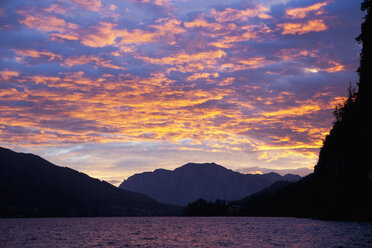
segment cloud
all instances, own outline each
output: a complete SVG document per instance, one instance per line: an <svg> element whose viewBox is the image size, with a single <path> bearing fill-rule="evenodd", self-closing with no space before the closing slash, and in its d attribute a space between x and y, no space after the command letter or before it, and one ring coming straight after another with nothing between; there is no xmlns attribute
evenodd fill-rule
<svg viewBox="0 0 372 248"><path fill-rule="evenodd" d="M118 25L112 23L104 22L99 22L98 25L93 26L89 28L91 30L84 35L80 38L82 43L83 44L87 46L94 47L102 47L112 45L116 43L117 38L122 36L122 31L117 30L113 29Z"/></svg>
<svg viewBox="0 0 372 248"><path fill-rule="evenodd" d="M112 61L104 59L98 56L90 55L85 55L69 57L64 57L61 55L46 51L40 51L33 49L27 50L23 50L15 49L14 51L17 55L17 60L20 61L23 59L36 58L41 60L45 59L49 62L54 61L60 62L60 66L71 67L77 65L82 65L93 64L97 67L102 67L114 69L125 69L125 67L120 66L112 64Z"/></svg>
<svg viewBox="0 0 372 248"><path fill-rule="evenodd" d="M6 81L12 78L13 77L18 77L20 75L19 72L6 69L5 70L1 70L0 73L1 78Z"/></svg>
<svg viewBox="0 0 372 248"><path fill-rule="evenodd" d="M138 2L144 4L148 4L158 6L168 7L172 1L173 0L131 0L134 2Z"/></svg>
<svg viewBox="0 0 372 248"><path fill-rule="evenodd" d="M240 9L226 8L226 9L222 11L218 11L214 9L211 10L211 13L214 18L219 22L245 21L249 18L257 17L261 19L270 19L272 18L268 13L270 10L263 5L262 4L258 4L253 8L249 8L241 10Z"/></svg>
<svg viewBox="0 0 372 248"><path fill-rule="evenodd" d="M55 54L51 52L47 51L41 51L34 49L25 49L27 50L14 49L14 51L17 55L19 59L27 57L38 58L45 58L49 61L60 60L60 61L62 60L62 56L58 54Z"/></svg>
<svg viewBox="0 0 372 248"><path fill-rule="evenodd" d="M186 81L194 81L200 79L207 79L211 77L217 78L219 77L218 73L211 74L209 73L194 73L194 74L186 78Z"/></svg>
<svg viewBox="0 0 372 248"><path fill-rule="evenodd" d="M247 167L245 168L237 168L238 171L242 173L253 174L263 174L273 172L275 172L283 176L287 174L293 174L303 176L305 176L313 172L313 169L308 168L306 167L294 169L276 169L272 168L252 167Z"/></svg>
<svg viewBox="0 0 372 248"><path fill-rule="evenodd" d="M54 4L52 4L48 7L44 9L45 12L50 13L54 13L62 15L67 13L69 9L64 6L60 4L56 3Z"/></svg>
<svg viewBox="0 0 372 248"><path fill-rule="evenodd" d="M215 68L218 64L218 60L227 55L223 50L219 50L209 51L191 54L186 53L182 52L178 54L167 57L157 58L146 57L138 56L137 58L149 63L154 64L159 64L168 65L172 66L167 71L173 71L171 70L180 71L186 73L186 72L201 71L201 70Z"/></svg>
<svg viewBox="0 0 372 248"><path fill-rule="evenodd" d="M219 30L223 28L224 27L217 23L210 23L207 21L206 21L204 17L201 16L189 22L184 22L184 26L187 28L201 28L199 27L205 28L209 28L213 30Z"/></svg>
<svg viewBox="0 0 372 248"><path fill-rule="evenodd" d="M282 29L282 33L283 35L288 34L294 34L292 35L298 34L300 35L311 32L319 32L327 30L328 28L322 19L317 19L319 20L311 20L304 23L286 23L278 24L278 27Z"/></svg>
<svg viewBox="0 0 372 248"><path fill-rule="evenodd" d="M286 15L291 18L296 19L302 19L306 17L310 12L315 12L315 15L320 15L324 13L323 7L327 5L329 3L327 2L321 2L310 6L299 8L291 8L286 10Z"/></svg>
<svg viewBox="0 0 372 248"><path fill-rule="evenodd" d="M101 47L113 45L126 45L131 44L152 43L156 42L160 40L164 40L170 43L174 43L173 39L173 35L185 32L185 30L180 26L181 22L177 20L173 19L162 19L157 22L157 24L149 25L149 28L154 29L148 31L137 29L132 30L122 29L117 29L117 24L105 22L101 22L97 25L90 27L90 31L85 35L81 37L81 41L84 45L92 47Z"/></svg>
<svg viewBox="0 0 372 248"><path fill-rule="evenodd" d="M18 11L18 13L25 17L18 22L27 26L27 27L35 29L39 31L47 32L51 33L51 37L57 38L61 38L71 40L77 40L78 38L76 30L80 29L78 25L73 23L67 22L65 20L52 15L47 15L42 13L36 14L34 9L29 11Z"/></svg>
<svg viewBox="0 0 372 248"><path fill-rule="evenodd" d="M331 66L332 67L330 67L326 69L323 69L326 71L330 73L333 73L343 71L345 70L345 66L335 61L329 61L329 62Z"/></svg>
<svg viewBox="0 0 372 248"><path fill-rule="evenodd" d="M102 7L102 4L100 0L67 0L70 2L79 5L79 6L91 11L100 11Z"/></svg>
<svg viewBox="0 0 372 248"><path fill-rule="evenodd" d="M9 146L22 150L34 151L66 166L70 165L103 179L117 182L129 174L157 167L174 168L190 161L215 161L230 168L251 167L281 169L310 167L315 164L322 141L332 124L332 112L335 105L343 101L349 81L356 81L360 47L355 45L354 37L358 35L361 17L358 1L260 1L243 2L239 1L103 1L93 0L39 1L31 6L17 0L13 0L1 8L1 20L4 24L1 30L0 53L0 145Z"/></svg>

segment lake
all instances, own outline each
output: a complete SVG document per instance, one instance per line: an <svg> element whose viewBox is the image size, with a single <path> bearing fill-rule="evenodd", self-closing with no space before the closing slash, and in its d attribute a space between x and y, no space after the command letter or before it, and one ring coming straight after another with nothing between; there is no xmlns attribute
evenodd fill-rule
<svg viewBox="0 0 372 248"><path fill-rule="evenodd" d="M118 217L116 218L51 218L29 219L0 219L0 247L137 247L261 247L299 247L303 248L310 247L372 247L372 223L344 222L323 221L307 219L287 218L243 217Z"/></svg>

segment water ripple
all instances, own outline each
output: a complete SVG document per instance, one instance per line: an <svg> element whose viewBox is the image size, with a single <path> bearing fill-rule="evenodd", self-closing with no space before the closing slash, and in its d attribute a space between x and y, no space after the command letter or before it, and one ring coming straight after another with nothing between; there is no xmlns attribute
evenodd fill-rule
<svg viewBox="0 0 372 248"><path fill-rule="evenodd" d="M338 222L291 218L237 217L194 218L178 217L130 217L128 218L56 218L34 219L0 219L0 247L123 247L151 247L155 248L180 247L289 247L295 248L320 247L372 247L372 223Z"/></svg>

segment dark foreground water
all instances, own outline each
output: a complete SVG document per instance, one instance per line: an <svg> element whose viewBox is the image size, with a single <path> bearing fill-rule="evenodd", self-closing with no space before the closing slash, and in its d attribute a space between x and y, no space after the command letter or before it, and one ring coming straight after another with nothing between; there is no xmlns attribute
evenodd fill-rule
<svg viewBox="0 0 372 248"><path fill-rule="evenodd" d="M318 221L307 219L285 218L226 217L206 218L158 217L125 217L123 218L57 218L35 219L0 219L0 247L111 247L252 247L299 247L303 248L310 247L372 247L372 223Z"/></svg>

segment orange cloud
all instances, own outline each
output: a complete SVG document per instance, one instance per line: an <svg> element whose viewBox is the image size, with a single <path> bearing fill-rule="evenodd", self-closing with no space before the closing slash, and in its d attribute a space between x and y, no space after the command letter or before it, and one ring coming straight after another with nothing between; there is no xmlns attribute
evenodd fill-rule
<svg viewBox="0 0 372 248"><path fill-rule="evenodd" d="M152 64L160 64L173 65L168 70L168 72L174 70L180 71L185 73L187 72L191 72L203 70L207 68L211 69L216 68L218 63L217 61L226 55L225 51L219 50L204 52L190 54L183 52L176 55L167 57L159 58L153 58L149 57L137 56L137 58L145 61Z"/></svg>
<svg viewBox="0 0 372 248"><path fill-rule="evenodd" d="M314 73L318 73L320 71L325 71L329 73L334 73L342 71L346 71L345 66L335 61L331 60L326 62L331 67L325 68L321 68L317 67L311 68L305 68L304 70L307 72Z"/></svg>
<svg viewBox="0 0 372 248"><path fill-rule="evenodd" d="M16 49L12 50L19 56L24 57L31 57L35 58L48 57L48 61L58 60L62 60L62 56L48 51L40 51L33 49L23 50Z"/></svg>
<svg viewBox="0 0 372 248"><path fill-rule="evenodd" d="M0 75L3 80L8 80L13 77L18 77L20 75L19 72L5 69L5 70L0 71Z"/></svg>
<svg viewBox="0 0 372 248"><path fill-rule="evenodd" d="M326 72L333 73L341 71L344 71L345 70L345 66L335 61L329 61L329 62L332 66L326 69L324 69Z"/></svg>
<svg viewBox="0 0 372 248"><path fill-rule="evenodd" d="M44 84L48 85L52 85L57 82L61 80L60 79L59 77L55 77L45 76L36 75L34 76L28 77L37 84L43 83Z"/></svg>
<svg viewBox="0 0 372 248"><path fill-rule="evenodd" d="M268 117L274 117L272 116L278 117L287 116L285 117L294 116L301 116L307 114L313 113L318 111L322 109L321 108L319 105L315 104L310 104L309 103L296 107L292 107L292 108L277 110L279 111L269 112L263 113L263 116Z"/></svg>
<svg viewBox="0 0 372 248"><path fill-rule="evenodd" d="M289 49L280 49L275 55L284 60L293 60L298 59L302 57L308 57L315 58L319 56L319 50L315 49L310 50L302 49L298 49L293 48Z"/></svg>
<svg viewBox="0 0 372 248"><path fill-rule="evenodd" d="M213 39L209 44L219 48L230 48L234 45L231 44L234 43L256 39L260 39L260 34L267 34L271 32L270 28L269 28L263 23L256 25L249 25L239 26L234 23L212 22L207 22L202 14L192 21L184 23L184 26L189 29L202 28L201 34L206 37L209 37ZM206 28L208 30L202 30Z"/></svg>
<svg viewBox="0 0 372 248"><path fill-rule="evenodd" d="M63 19L50 15L44 15L40 13L36 14L35 13L31 14L34 11L19 11L18 13L24 16L24 19L20 20L19 23L23 24L30 28L33 28L39 31L50 32L52 37L57 38L61 38L71 40L79 40L77 32L79 26L75 24L67 22Z"/></svg>
<svg viewBox="0 0 372 248"><path fill-rule="evenodd" d="M40 31L53 32L67 33L71 32L68 30L75 30L79 28L77 24L69 23L62 19L55 17L56 16L38 14L32 15L26 14L24 19L19 21L20 23L25 25L31 28L34 28ZM21 12L19 13L23 13L25 12Z"/></svg>
<svg viewBox="0 0 372 248"><path fill-rule="evenodd" d="M181 21L175 19L171 19L165 18L167 19L163 19L156 21L159 23L160 21L160 24L152 25L148 26L155 29L156 31L157 36L163 36L171 34L178 34L183 33L186 31L185 29L181 27Z"/></svg>
<svg viewBox="0 0 372 248"><path fill-rule="evenodd" d="M282 28L282 34L294 34L292 35L298 34L300 35L311 32L318 32L327 30L328 28L324 22L323 20L319 19L317 20L311 20L307 22L303 23L290 23L278 24L278 28Z"/></svg>
<svg viewBox="0 0 372 248"><path fill-rule="evenodd" d="M207 79L211 77L218 78L219 76L219 74L217 73L212 74L208 73L194 73L194 74L186 78L186 81L194 81L200 79Z"/></svg>
<svg viewBox="0 0 372 248"><path fill-rule="evenodd" d="M15 52L18 56L25 57L39 58L46 57L48 58L48 61L52 61L56 60L60 61L62 66L71 67L77 65L91 64L95 64L97 66L115 69L125 69L124 67L115 65L109 60L106 60L100 57L91 55L87 56L87 55L78 56L63 58L63 56L46 51L40 51L32 49L28 50L20 50L14 49Z"/></svg>
<svg viewBox="0 0 372 248"><path fill-rule="evenodd" d="M311 159L315 159L314 154L318 152L323 135L329 128L319 128L304 119L300 121L290 118L298 116L313 116L319 111L333 108L333 106L322 104L317 98L328 96L325 93L315 97L310 101L298 102L296 107L290 108L280 107L279 103L294 100L295 94L285 93L260 100L272 102L272 110L259 110L254 115L244 115L242 109L253 109L249 101L242 101L235 105L236 101L226 99L238 97L239 93L229 88L222 89L214 88L206 90L192 88L186 91L163 73L156 73L146 77L124 75L120 76L106 74L99 78L92 79L82 72L59 74L58 78L39 75L20 77L15 74L20 86L26 87L22 90L10 89L0 91L1 108L0 141L21 145L56 145L65 143L70 144L90 142L104 143L102 142L163 141L172 144L179 144L183 138L192 140L189 146L171 147L176 150L188 150L215 153L222 152L231 156L232 153L249 151L264 154L260 158L269 163L283 159L300 159L305 164ZM241 134L250 130L268 127L277 129L278 125L286 128L285 135L265 133L266 140ZM26 81L44 85L43 87L29 88L20 82ZM308 140L302 141L290 136L291 132L303 134ZM10 103L19 100L31 103L24 106ZM226 77L226 83L230 83L235 79ZM202 78L207 75L194 73Z"/></svg>
<svg viewBox="0 0 372 248"><path fill-rule="evenodd" d="M158 21L159 24L151 25L149 27L154 29L154 31L147 31L136 29L129 31L126 29L116 29L116 24L105 22L101 22L97 25L90 28L92 30L81 37L81 41L84 45L92 47L102 47L111 45L115 45L119 47L123 45L133 44L150 43L158 41L162 39L172 44L174 43L173 35L185 32L185 30L180 26L181 22L175 19L163 19Z"/></svg>
<svg viewBox="0 0 372 248"><path fill-rule="evenodd" d="M214 28L214 25L206 21L203 17L200 17L190 22L184 22L184 26L187 28L196 28L201 27L205 28L213 26Z"/></svg>
<svg viewBox="0 0 372 248"><path fill-rule="evenodd" d="M291 149L287 148L280 148L267 146L266 146L259 147L259 150L264 151L264 155L259 156L259 159L269 163L270 162L285 158L293 158L305 160L305 164L307 160L315 160L318 156L319 155L315 152L310 152L301 150L302 148L301 146L295 147ZM316 148L318 147L313 147Z"/></svg>
<svg viewBox="0 0 372 248"><path fill-rule="evenodd" d="M210 29L215 31L219 31L224 29L228 29L232 30L236 28L236 25L234 24L222 25L218 23L211 23L205 20L206 19L202 16L200 16L198 17L192 21L188 22L184 22L184 25L185 27L190 29L195 28L205 28Z"/></svg>
<svg viewBox="0 0 372 248"><path fill-rule="evenodd" d="M61 15L65 14L68 10L67 8L59 4L51 4L49 7L44 9L45 12L50 13L56 13Z"/></svg>
<svg viewBox="0 0 372 248"><path fill-rule="evenodd" d="M258 4L252 9L239 10L237 9L228 8L223 11L218 11L214 9L211 10L211 13L214 18L219 22L225 22L242 21L246 20L250 17L257 17L263 19L268 19L272 18L271 16L267 14L270 10L263 5L262 4Z"/></svg>
<svg viewBox="0 0 372 248"><path fill-rule="evenodd" d="M120 42L120 44L137 44L146 43L155 42L155 38L157 35L156 33L143 31L143 30L136 29L136 30L131 31L123 30L121 33L120 37L122 38Z"/></svg>
<svg viewBox="0 0 372 248"><path fill-rule="evenodd" d="M247 174L257 174L261 175L264 173L262 171L256 170L254 171L248 171Z"/></svg>
<svg viewBox="0 0 372 248"><path fill-rule="evenodd" d="M272 32L273 31L264 24L259 24L261 25L254 25L242 26L238 27L226 28L225 32L220 32L218 36L222 38L220 38L216 41L210 43L210 45L212 45L219 48L231 48L233 43L244 42L244 41L255 40L262 40L261 36L264 34L268 34ZM216 36L218 35L213 34L211 36Z"/></svg>
<svg viewBox="0 0 372 248"><path fill-rule="evenodd" d="M311 12L315 12L316 15L319 15L324 13L323 8L325 6L329 3L327 2L323 2L321 3L317 3L313 5L306 7L301 8L297 8L287 9L286 11L286 15L291 18L296 19L300 19L304 18Z"/></svg>
<svg viewBox="0 0 372 248"><path fill-rule="evenodd" d="M102 47L111 45L126 44L134 44L154 42L163 36L170 37L169 35L183 32L183 30L180 26L180 22L176 20L168 20L160 24L151 26L156 31L145 31L137 29L130 31L123 29L116 29L117 24L106 22L100 22L86 30L83 30L77 25L51 15L36 14L30 14L29 11L20 11L19 13L24 16L24 19L19 21L20 23L43 32L49 32L51 37L55 39L80 40L82 44L92 47Z"/></svg>
<svg viewBox="0 0 372 248"><path fill-rule="evenodd" d="M122 36L122 32L114 29L117 25L112 23L104 22L99 22L99 24L90 28L91 30L80 38L81 39L81 43L87 46L94 47L102 47L115 44L117 38Z"/></svg>
<svg viewBox="0 0 372 248"><path fill-rule="evenodd" d="M21 108L13 105L9 108L1 107L2 111L17 112L22 118L7 117L1 120L16 126L21 126L25 128L31 128L58 133L65 139L70 136L74 136L82 142L86 142L90 140L103 142L107 140L127 140L131 137L142 139L143 130L150 132L160 139L178 140L181 138L199 135L194 130L199 124L205 126L202 136L206 138L212 135L220 135L212 128L208 128L203 124L203 119L212 117L217 114L221 114L221 110L208 111L199 109L200 122L193 122L196 113L184 107L193 106L211 99L220 99L231 92L224 90L213 90L209 92L198 90L193 90L189 92L176 91L168 85L172 82L162 74L155 74L148 78L119 81L110 82L110 74L107 79L91 80L86 78L83 73L78 73L71 76L67 75L60 78L54 78L42 76L32 76L32 80L36 83L42 83L49 87L60 87L61 91L48 91L47 89L29 90L26 95L30 100L35 99L39 102L44 110L38 116L25 114L33 107ZM115 136L94 135L94 130L115 130ZM83 124L75 124L69 128L69 120L79 121ZM65 117L56 122L56 113L61 114ZM129 109L125 111L120 111L120 105L126 105ZM95 90L95 94L89 93L96 87L100 87L99 91ZM24 94L16 97L19 99L26 99ZM185 128L184 122L191 123L189 127ZM126 86L126 91L120 90L122 86ZM128 91L128 86L135 89ZM126 135L119 135L125 130ZM46 124L58 122L51 126ZM62 90L68 89L69 94ZM107 89L104 85L111 85ZM54 140L59 139L52 135ZM89 124L86 128L84 123ZM77 92L72 89L79 89ZM82 137L83 133L86 137Z"/></svg>

